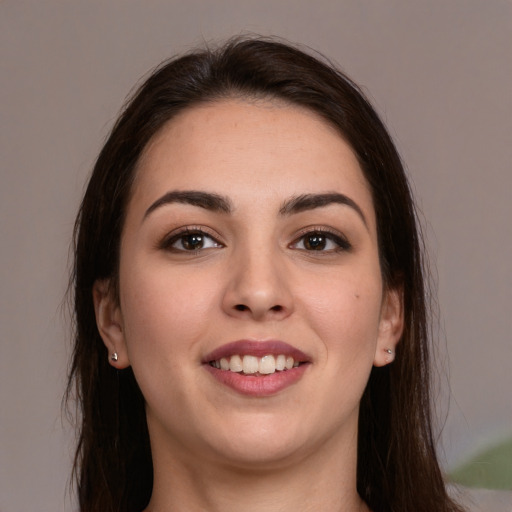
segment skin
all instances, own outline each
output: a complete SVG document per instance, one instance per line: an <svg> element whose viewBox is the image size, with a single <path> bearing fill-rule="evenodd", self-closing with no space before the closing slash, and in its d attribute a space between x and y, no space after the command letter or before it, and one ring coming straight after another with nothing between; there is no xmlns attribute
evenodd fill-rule
<svg viewBox="0 0 512 512"><path fill-rule="evenodd" d="M108 282L97 281L93 293L99 330L109 351L118 353L118 360L110 363L120 370L131 365L145 398L155 474L154 489L148 511L262 511L347 511L368 510L356 492L356 446L359 402L372 367L388 364L402 331L401 293L384 287L379 263L375 216L371 194L353 151L332 127L307 110L277 102L232 99L191 108L170 121L149 143L138 167L121 240L119 304L109 293ZM279 339L305 352L311 360L300 380L271 397L244 396L214 379L201 363L206 354L224 344L241 339ZM230 213L174 202L147 209L169 191L194 190L221 195L231 201ZM284 215L279 211L285 202L300 195L336 192L348 197L360 208L337 203ZM187 227L207 234L204 249L187 251L177 233ZM311 250L303 231L335 233L322 250ZM350 246L340 247L335 237L342 237Z"/></svg>

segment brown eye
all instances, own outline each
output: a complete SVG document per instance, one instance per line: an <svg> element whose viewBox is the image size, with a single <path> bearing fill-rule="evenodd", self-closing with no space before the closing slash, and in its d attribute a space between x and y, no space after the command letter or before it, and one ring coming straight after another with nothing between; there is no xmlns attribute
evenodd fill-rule
<svg viewBox="0 0 512 512"><path fill-rule="evenodd" d="M191 233L193 234L188 234L181 237L181 243L184 249L189 250L193 250L202 249L204 244L204 235L200 233Z"/></svg>
<svg viewBox="0 0 512 512"><path fill-rule="evenodd" d="M304 245L305 249L310 250L324 250L326 246L327 242L327 238L322 234L314 233L316 234L306 235L304 238Z"/></svg>
<svg viewBox="0 0 512 512"><path fill-rule="evenodd" d="M173 236L163 244L163 248L168 250L184 252L193 252L211 248L222 247L222 245L211 236L199 230L195 231L184 231Z"/></svg>
<svg viewBox="0 0 512 512"><path fill-rule="evenodd" d="M291 248L307 251L330 253L349 250L352 248L351 244L341 235L325 231L313 231L304 234L294 242L291 244Z"/></svg>

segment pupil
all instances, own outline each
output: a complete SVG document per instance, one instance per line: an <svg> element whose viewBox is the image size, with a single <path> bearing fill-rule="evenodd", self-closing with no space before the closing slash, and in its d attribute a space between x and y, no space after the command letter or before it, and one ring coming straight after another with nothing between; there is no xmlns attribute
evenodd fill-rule
<svg viewBox="0 0 512 512"><path fill-rule="evenodd" d="M200 234L195 233L197 234L192 234L186 235L183 239L183 244L184 248L190 250L194 250L202 248L203 244L203 236Z"/></svg>
<svg viewBox="0 0 512 512"><path fill-rule="evenodd" d="M306 238L305 244L307 249L316 250L321 250L325 248L326 244L326 240L324 236L322 235L311 235Z"/></svg>

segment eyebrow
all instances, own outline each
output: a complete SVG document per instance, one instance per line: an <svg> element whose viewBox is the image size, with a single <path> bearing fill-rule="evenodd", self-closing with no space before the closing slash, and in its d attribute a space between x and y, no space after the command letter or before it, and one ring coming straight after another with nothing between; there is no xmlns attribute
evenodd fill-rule
<svg viewBox="0 0 512 512"><path fill-rule="evenodd" d="M340 204L348 206L354 210L359 216L367 228L368 228L367 220L362 210L356 202L346 195L340 193L330 192L332 193L314 194L306 194L294 197L284 203L281 207L279 213L282 215L290 215L305 211L323 207L333 204Z"/></svg>
<svg viewBox="0 0 512 512"><path fill-rule="evenodd" d="M223 213L230 213L232 210L231 202L228 198L212 193L190 190L192 191L172 191L168 192L151 204L144 214L143 220L149 216L154 211L162 206L174 203L178 203L187 204L203 208L211 211Z"/></svg>
<svg viewBox="0 0 512 512"><path fill-rule="evenodd" d="M191 190L189 191L169 191L149 206L144 215L143 220L145 220L152 212L165 205L176 203L187 204L203 208L207 210L222 213L231 213L233 209L231 202L227 197L213 193ZM351 207L359 216L368 229L367 220L358 204L346 195L340 193L330 192L332 193L314 194L305 194L294 197L284 202L279 211L280 216L288 216L305 211L323 207L333 204L341 204Z"/></svg>

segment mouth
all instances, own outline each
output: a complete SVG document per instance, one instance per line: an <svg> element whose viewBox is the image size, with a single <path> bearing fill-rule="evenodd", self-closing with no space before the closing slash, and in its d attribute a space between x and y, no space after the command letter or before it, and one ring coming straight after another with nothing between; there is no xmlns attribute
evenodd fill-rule
<svg viewBox="0 0 512 512"><path fill-rule="evenodd" d="M292 356L288 356L284 354L280 354L276 356L272 354L268 354L262 357L258 357L254 355L245 355L242 357L238 353L229 357L224 357L208 362L210 366L223 371L228 371L245 375L262 376L290 370L299 366L301 362L295 360Z"/></svg>
<svg viewBox="0 0 512 512"><path fill-rule="evenodd" d="M261 396L267 396L275 394L296 382L302 377L306 368L311 363L311 359L301 351L284 342L278 341L263 341L241 340L220 347L205 357L202 362L205 369L219 382L244 395Z"/></svg>

